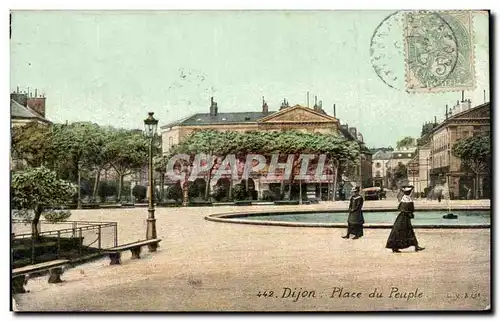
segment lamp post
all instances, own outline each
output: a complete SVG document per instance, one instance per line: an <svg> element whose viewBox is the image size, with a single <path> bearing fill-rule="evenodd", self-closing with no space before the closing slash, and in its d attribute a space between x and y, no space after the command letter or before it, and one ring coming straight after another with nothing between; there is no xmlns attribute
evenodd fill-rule
<svg viewBox="0 0 500 321"><path fill-rule="evenodd" d="M154 112L148 112L149 116L144 120L145 130L145 136L149 139L149 143L148 182L149 180L148 211L146 239L154 239L157 237L156 228L156 220L154 216L155 211L154 206L154 195L153 188L154 190L153 179L153 141L157 130L158 120L153 117ZM152 244L148 246L150 252L156 252L158 244Z"/></svg>

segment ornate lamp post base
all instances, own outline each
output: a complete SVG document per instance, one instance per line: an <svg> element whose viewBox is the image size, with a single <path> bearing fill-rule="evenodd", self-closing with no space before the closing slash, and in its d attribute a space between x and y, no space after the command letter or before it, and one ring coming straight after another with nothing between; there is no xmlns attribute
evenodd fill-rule
<svg viewBox="0 0 500 321"><path fill-rule="evenodd" d="M156 219L154 218L148 218L147 221L147 233L146 238L149 239L153 239L157 238L156 227ZM159 244L149 244L148 247L150 252L156 252L158 245Z"/></svg>

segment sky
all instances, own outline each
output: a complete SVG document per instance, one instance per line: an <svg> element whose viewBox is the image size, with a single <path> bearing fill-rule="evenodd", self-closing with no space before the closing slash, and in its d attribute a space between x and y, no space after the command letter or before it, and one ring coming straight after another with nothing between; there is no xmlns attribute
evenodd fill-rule
<svg viewBox="0 0 500 321"><path fill-rule="evenodd" d="M404 90L404 55L399 51L404 31L396 22L384 40L394 55L388 66L401 81L392 88L379 78L372 63L370 48L372 35L383 30L377 26L395 11L14 11L12 21L10 89L37 90L46 95L46 117L54 122L91 121L103 125L141 129L148 112L153 111L161 126L196 113L209 112L211 95L218 103L219 112L260 111L264 95L270 110L277 110L285 97L291 105L306 105L309 91L311 107L317 95L327 113L332 114L336 103L336 115L342 124L358 127L368 147L395 146L397 141L406 136L419 137L423 122L444 119L445 105L454 105L461 97L461 92L409 93ZM465 92L465 98L471 98L473 106L484 103L484 89L489 102L489 74L488 15L479 13L474 15L474 49L476 80L476 90Z"/></svg>

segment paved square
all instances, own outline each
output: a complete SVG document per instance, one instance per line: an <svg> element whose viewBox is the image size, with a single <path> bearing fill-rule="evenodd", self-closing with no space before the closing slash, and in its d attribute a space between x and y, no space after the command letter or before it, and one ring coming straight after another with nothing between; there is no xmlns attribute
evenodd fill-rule
<svg viewBox="0 0 500 321"><path fill-rule="evenodd" d="M464 309L483 310L490 305L490 229L416 229L417 238L426 251L415 253L411 248L398 255L384 248L390 229L365 229L365 236L358 240L345 240L340 237L345 231L338 228L316 228L244 225L204 221L206 215L223 212L277 210L277 207L255 206L250 207L162 208L156 210L158 237L163 238L158 253L149 254L144 248L142 260L130 261L130 252L123 252L122 266L109 266L109 259L103 259L67 270L62 278L67 282L60 284L48 284L45 278L31 279L25 287L32 292L15 296L20 311L302 311L429 310L442 309L449 310ZM118 221L119 244L145 238L147 208L125 209L74 211L72 220ZM301 207L323 209L346 206L342 201ZM365 202L365 208L387 206L394 206L394 201ZM425 206L439 206L436 201L428 204L422 201L415 206ZM468 207L466 202L458 206Z"/></svg>

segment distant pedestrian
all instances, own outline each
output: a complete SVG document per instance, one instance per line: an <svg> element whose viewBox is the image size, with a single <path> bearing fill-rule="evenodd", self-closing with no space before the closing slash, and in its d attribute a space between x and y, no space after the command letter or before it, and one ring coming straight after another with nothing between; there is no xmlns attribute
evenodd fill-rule
<svg viewBox="0 0 500 321"><path fill-rule="evenodd" d="M364 200L360 193L360 188L361 187L357 186L352 188L351 192L351 196L349 206L348 227L346 235L341 237L348 239L352 233L354 235L353 239L358 239L363 236L363 229L364 219L362 211L363 204Z"/></svg>
<svg viewBox="0 0 500 321"><path fill-rule="evenodd" d="M414 186L403 186L401 190L404 194L399 204L398 209L400 212L395 221L385 247L391 249L394 253L399 253L401 249L407 248L414 245L416 252L424 250L424 248L419 246L411 222L414 217L414 203L410 196Z"/></svg>

